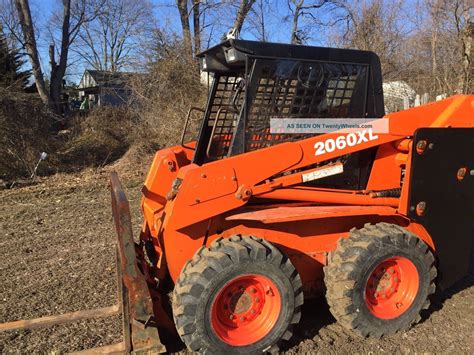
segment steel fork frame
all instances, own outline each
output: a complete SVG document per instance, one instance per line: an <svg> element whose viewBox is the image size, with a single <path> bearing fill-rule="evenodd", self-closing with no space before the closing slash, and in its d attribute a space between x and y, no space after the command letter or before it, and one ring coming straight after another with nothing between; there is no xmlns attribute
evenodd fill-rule
<svg viewBox="0 0 474 355"><path fill-rule="evenodd" d="M166 353L166 347L162 344L154 318L152 298L146 280L139 267L136 251L138 245L134 242L129 204L117 174L113 171L110 175L110 183L113 213L118 240L117 247L118 304L108 307L89 310L84 310L57 315L43 317L34 319L13 321L0 324L0 331L9 331L17 329L33 329L67 323L87 319L109 317L122 313L123 341L112 345L85 350L84 353L99 353L103 354L112 353L138 354L145 353Z"/></svg>

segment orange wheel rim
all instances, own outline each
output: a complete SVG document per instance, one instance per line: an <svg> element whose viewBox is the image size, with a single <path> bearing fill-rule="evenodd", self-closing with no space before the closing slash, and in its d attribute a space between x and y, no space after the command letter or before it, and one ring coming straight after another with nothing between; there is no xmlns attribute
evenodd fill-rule
<svg viewBox="0 0 474 355"><path fill-rule="evenodd" d="M274 282L264 276L256 274L250 274L237 277L228 282L220 291L215 299L211 309L211 321L212 327L218 337L227 344L234 346L244 346L252 344L262 339L271 332L279 317L281 310L281 296L279 291Z"/></svg>
<svg viewBox="0 0 474 355"><path fill-rule="evenodd" d="M370 312L375 316L382 319L392 319L400 316L409 309L416 297L419 287L419 275L416 267L413 262L404 257L396 256L398 257L392 257L383 261L377 265L369 277L366 285L365 294L365 298L366 304Z"/></svg>

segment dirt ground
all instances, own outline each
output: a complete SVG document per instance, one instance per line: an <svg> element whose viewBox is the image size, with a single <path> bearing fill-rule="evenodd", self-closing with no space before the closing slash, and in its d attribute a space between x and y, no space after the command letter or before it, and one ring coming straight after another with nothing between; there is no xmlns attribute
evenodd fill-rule
<svg viewBox="0 0 474 355"><path fill-rule="evenodd" d="M115 244L106 171L83 173L79 175L60 175L45 179L33 186L0 191L0 322L32 318L85 309L109 306L116 303ZM314 301L305 305L303 312L303 318L286 350L288 354L311 353L474 353L474 276L467 279L446 293L436 295L423 321L407 332L379 340L357 338L341 328L333 319L324 300ZM119 316L102 319L84 321L37 330L8 331L0 333L0 353L62 353L81 350L121 341L121 322ZM136 231L140 222L139 203L142 177L136 175L123 181L130 200ZM180 344L176 344L177 349L183 348Z"/></svg>

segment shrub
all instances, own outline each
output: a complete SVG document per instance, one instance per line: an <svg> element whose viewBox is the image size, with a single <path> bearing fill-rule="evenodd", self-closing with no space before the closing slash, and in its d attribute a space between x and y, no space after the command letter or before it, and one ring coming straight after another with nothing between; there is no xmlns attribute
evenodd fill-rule
<svg viewBox="0 0 474 355"><path fill-rule="evenodd" d="M140 123L136 131L138 139L148 144L155 143L162 147L178 144L180 138L187 112L191 106L205 107L206 87L201 84L196 62L188 59L180 45L170 45L157 61L149 66L146 75L136 76L132 83L133 94L130 106L140 119Z"/></svg>
<svg viewBox="0 0 474 355"><path fill-rule="evenodd" d="M75 117L71 123L72 137L65 144L63 149L60 153L60 160L62 164L62 170L66 171L77 170L90 166L97 167L106 165L120 158L129 148L133 140L134 132L137 120L127 107L100 107L91 111L87 117Z"/></svg>
<svg viewBox="0 0 474 355"><path fill-rule="evenodd" d="M38 161L40 153L44 151L50 154L58 148L59 142L55 138L54 131L58 129L60 124L44 107L38 96L33 94L25 94L18 92L11 92L4 89L0 89L0 179L10 179L20 177L26 177L32 174L34 167ZM54 155L53 160L49 157L38 169L40 173L46 173L54 170Z"/></svg>

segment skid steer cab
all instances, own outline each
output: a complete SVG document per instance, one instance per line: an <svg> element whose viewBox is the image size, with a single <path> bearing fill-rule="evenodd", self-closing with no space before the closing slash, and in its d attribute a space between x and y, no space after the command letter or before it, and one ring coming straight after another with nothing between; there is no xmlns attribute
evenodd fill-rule
<svg viewBox="0 0 474 355"><path fill-rule="evenodd" d="M334 316L341 325L359 335L379 337L409 328L420 319L420 312L428 307L435 288L445 289L466 275L472 258L474 199L474 95L462 95L385 116L379 59L373 52L230 40L197 55L210 85L206 108L191 110L185 121L182 144L157 151L143 188L142 209L144 219L138 242L134 242L123 222L130 220L125 197L116 174L112 176L115 216L123 265L129 265L124 291L130 300L131 351L161 348L157 328L162 340L176 332L190 351L215 353L250 353L273 352L292 337L293 328L299 321L304 300L324 294ZM271 124L276 119L299 123L302 118L311 120L366 119L385 123L386 130L376 132L370 124L351 130L331 131L324 133L273 131ZM200 128L196 139L187 140L198 115Z"/></svg>

